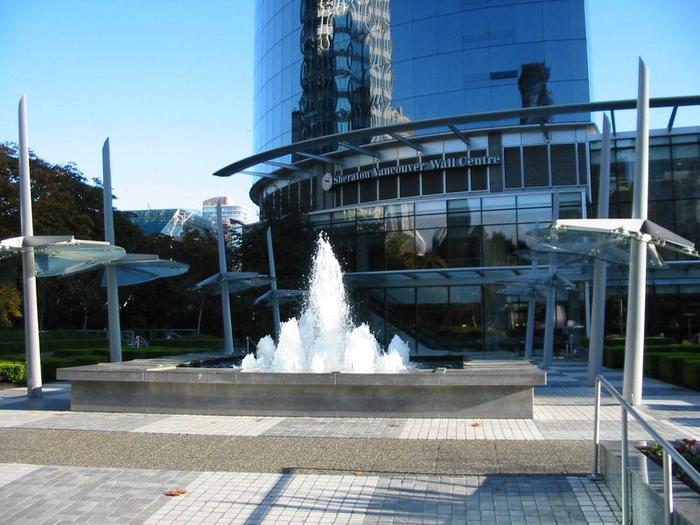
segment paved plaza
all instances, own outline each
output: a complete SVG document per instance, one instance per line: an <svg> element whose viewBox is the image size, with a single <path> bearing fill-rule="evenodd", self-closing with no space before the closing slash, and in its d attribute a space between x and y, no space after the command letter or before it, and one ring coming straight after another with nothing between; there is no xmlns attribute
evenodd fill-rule
<svg viewBox="0 0 700 525"><path fill-rule="evenodd" d="M615 523L620 511L604 484L589 481L585 474L590 470L594 388L585 385L584 363L557 361L549 372L548 386L536 388L535 413L533 420L463 419L241 417L149 414L82 413L69 411L69 384L47 384L43 401L27 401L23 389L0 390L0 501L3 523L484 523ZM700 394L645 378L645 415L666 438L700 437ZM620 408L607 396L600 411L602 439L619 440ZM617 387L621 387L621 371L605 370L605 376ZM630 424L630 439L648 439L636 424ZM189 493L171 498L163 493L178 487Z"/></svg>

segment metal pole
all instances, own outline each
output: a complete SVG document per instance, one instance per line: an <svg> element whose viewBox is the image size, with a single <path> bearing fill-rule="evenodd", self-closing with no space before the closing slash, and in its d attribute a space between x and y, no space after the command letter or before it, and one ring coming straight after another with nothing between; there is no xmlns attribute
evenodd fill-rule
<svg viewBox="0 0 700 525"><path fill-rule="evenodd" d="M585 322L585 333L586 337L590 338L591 331L590 327L591 319L591 291L590 284L587 280L584 283L584 304L585 312L584 310Z"/></svg>
<svg viewBox="0 0 700 525"><path fill-rule="evenodd" d="M664 489L663 493L664 497L664 523L667 525L671 525L673 521L673 488L672 467L673 461L666 450L664 448L662 457L663 459L663 483Z"/></svg>
<svg viewBox="0 0 700 525"><path fill-rule="evenodd" d="M117 268L107 263L105 270L107 295L110 362L122 362L122 351L117 272ZM102 154L103 180L103 207L105 240L112 245L116 245L113 221L113 209L111 175L110 149L109 138L103 143Z"/></svg>
<svg viewBox="0 0 700 525"><path fill-rule="evenodd" d="M533 347L535 322L536 297L533 295L528 298L527 322L526 327L526 334L524 355L525 359L531 359L533 356Z"/></svg>
<svg viewBox="0 0 700 525"><path fill-rule="evenodd" d="M279 300L277 292L277 285L275 261L272 240L271 227L268 227L266 234L267 234L267 243L269 267L271 282L271 302L273 315L275 338L278 342L280 331L280 319Z"/></svg>
<svg viewBox="0 0 700 525"><path fill-rule="evenodd" d="M629 489L628 478L628 425L627 412L625 407L621 405L621 445L622 449L621 468L621 490L622 524L627 525L630 523L629 514L629 508L628 493Z"/></svg>
<svg viewBox="0 0 700 525"><path fill-rule="evenodd" d="M546 298L546 312L544 340L542 367L547 369L552 363L553 359L554 333L556 321L556 288L554 279L552 279L552 285L547 289ZM550 269L552 276L556 275L556 267L550 264Z"/></svg>
<svg viewBox="0 0 700 525"><path fill-rule="evenodd" d="M599 469L599 455L600 433L600 409L601 387L600 380L596 378L595 385L594 423L594 431L593 436L594 440L593 451L592 472L590 478L594 480L600 480Z"/></svg>
<svg viewBox="0 0 700 525"><path fill-rule="evenodd" d="M603 360L604 345L607 262L597 258L594 262L593 285L593 300L591 316L591 328L589 338L588 369L587 377L589 384L593 384L597 376L601 373ZM606 114L603 120L603 135L601 149L601 164L598 197L598 219L608 219L609 211L610 165L611 124Z"/></svg>
<svg viewBox="0 0 700 525"><path fill-rule="evenodd" d="M231 356L234 352L233 331L231 316L230 300L228 282L225 278L225 274L227 270L224 234L221 204L217 202L217 237L219 265L219 271L222 279L220 286L222 308L224 339L224 353Z"/></svg>
<svg viewBox="0 0 700 525"><path fill-rule="evenodd" d="M625 353L623 394L626 401L635 407L642 404L644 338L645 316L647 249L646 243L633 239L631 243L628 294L628 308ZM640 58L639 67L639 80L638 97L635 171L632 218L637 219L646 219L648 203L649 109L649 86L648 69Z"/></svg>
<svg viewBox="0 0 700 525"><path fill-rule="evenodd" d="M38 320L35 261L33 248L28 248L22 251L25 343L27 378L27 393L30 398L42 398L42 385L40 347ZM19 103L18 121L19 125L19 155L21 232L23 237L33 237L33 225L29 159L27 131L26 95L23 95Z"/></svg>

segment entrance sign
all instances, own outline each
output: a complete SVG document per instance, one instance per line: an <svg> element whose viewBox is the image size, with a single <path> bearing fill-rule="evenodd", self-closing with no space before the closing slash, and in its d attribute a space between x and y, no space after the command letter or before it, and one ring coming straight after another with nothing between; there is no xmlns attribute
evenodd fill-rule
<svg viewBox="0 0 700 525"><path fill-rule="evenodd" d="M473 157L465 155L458 155L433 159L424 162L420 160L412 163L382 167L375 166L369 167L360 167L349 173L342 171L332 174L326 173L322 180L322 188L327 191L336 185L394 175L426 172L482 166L497 165L501 163L501 155L493 155Z"/></svg>

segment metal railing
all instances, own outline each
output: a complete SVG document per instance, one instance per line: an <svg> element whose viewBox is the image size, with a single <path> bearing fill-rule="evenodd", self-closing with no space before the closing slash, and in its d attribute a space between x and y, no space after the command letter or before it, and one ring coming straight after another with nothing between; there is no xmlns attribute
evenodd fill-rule
<svg viewBox="0 0 700 525"><path fill-rule="evenodd" d="M635 408L626 401L623 397L606 379L599 375L595 382L594 439L592 477L600 480L598 465L599 459L600 431L600 409L601 385L619 402L621 410L621 445L622 449L621 472L622 524L626 525L630 524L629 503L629 467L628 413L632 416L640 425L663 449L663 485L664 507L664 521L665 525L671 525L673 520L673 509L672 466L674 461L679 465L692 481L700 485L700 475L676 449L653 428Z"/></svg>

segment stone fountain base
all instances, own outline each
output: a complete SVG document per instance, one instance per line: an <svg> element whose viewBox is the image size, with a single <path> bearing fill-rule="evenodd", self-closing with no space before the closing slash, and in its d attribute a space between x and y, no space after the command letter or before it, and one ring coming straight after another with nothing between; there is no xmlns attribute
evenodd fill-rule
<svg viewBox="0 0 700 525"><path fill-rule="evenodd" d="M533 418L533 386L546 384L546 373L528 362L517 360L479 360L466 363L463 369L415 369L394 373L358 373L341 371L325 373L293 373L217 368L202 368L187 366L193 361L222 355L193 355L66 368L58 370L58 378L72 382L71 409L81 411L280 416L472 418Z"/></svg>

